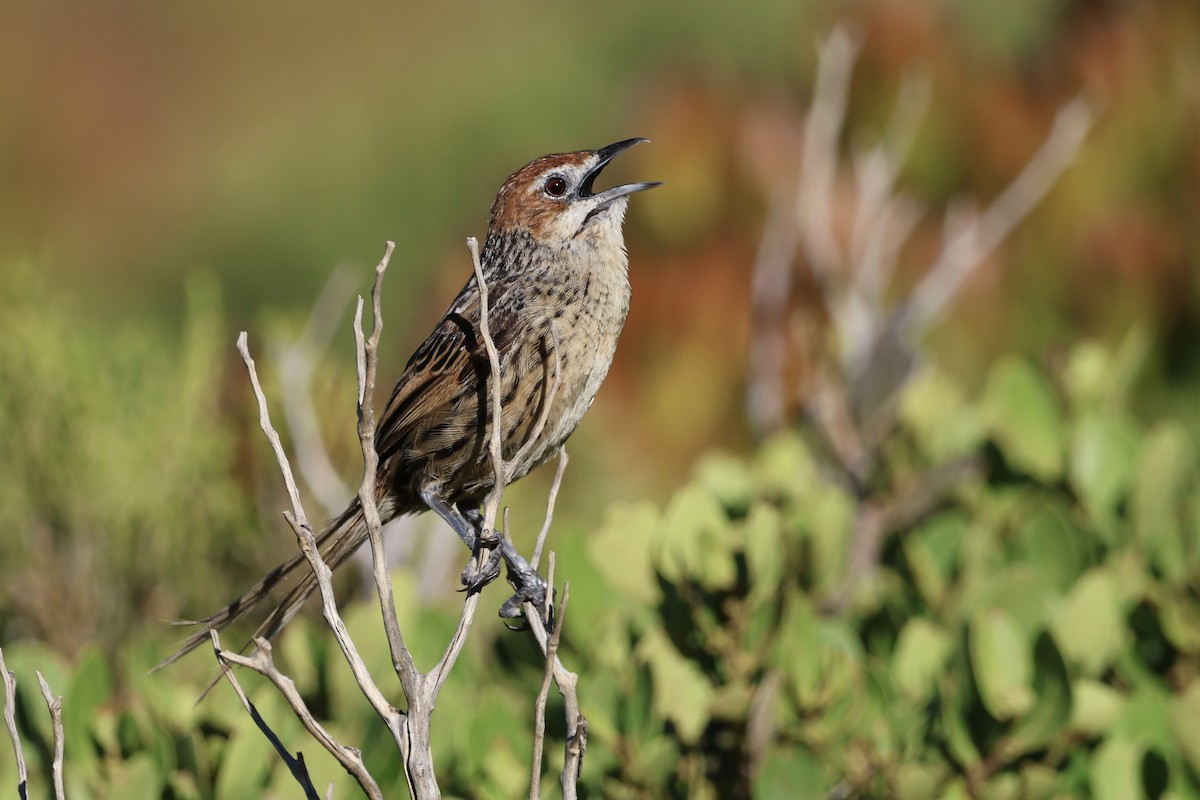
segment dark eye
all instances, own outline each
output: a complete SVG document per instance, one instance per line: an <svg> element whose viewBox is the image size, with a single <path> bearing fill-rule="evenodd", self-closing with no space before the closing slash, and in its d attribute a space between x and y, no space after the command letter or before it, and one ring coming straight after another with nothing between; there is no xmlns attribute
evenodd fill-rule
<svg viewBox="0 0 1200 800"><path fill-rule="evenodd" d="M544 191L552 197L561 197L567 192L568 184L566 180L559 176L555 175L548 178L544 185Z"/></svg>

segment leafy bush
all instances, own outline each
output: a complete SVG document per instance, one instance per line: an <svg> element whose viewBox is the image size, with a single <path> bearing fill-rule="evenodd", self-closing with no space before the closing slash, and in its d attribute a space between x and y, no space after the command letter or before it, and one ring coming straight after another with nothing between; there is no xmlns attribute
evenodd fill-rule
<svg viewBox="0 0 1200 800"><path fill-rule="evenodd" d="M0 433L0 565L0 633L4 642L31 635L69 654L89 641L110 649L146 619L164 619L226 574L250 574L255 524L234 469L234 431L220 401L226 384L218 334L222 324L215 286L197 281L190 287L182 331L143 320L105 324L84 322L86 314L23 269L13 269L0 284Z"/></svg>
<svg viewBox="0 0 1200 800"><path fill-rule="evenodd" d="M1092 345L1075 350L1057 377L1015 358L999 362L975 398L934 367L924 370L907 388L875 474L857 493L800 432L784 433L764 443L750 459L711 454L663 509L646 502L613 506L599 531L556 533L559 571L572 582L563 657L580 675L580 694L591 729L583 780L591 797L1173 798L1200 798L1200 607L1195 600L1200 561L1200 498L1192 432L1166 420L1143 426L1130 413L1126 398L1143 350L1136 335L1114 356ZM208 665L185 663L182 676L140 676L156 655L149 642L123 654L129 694L119 701L102 658L84 657L71 676L52 662L49 675L68 699L68 774L79 796L105 796L108 786L137 786L139 796L236 798L268 790L291 794L290 778L223 687L196 710L190 705ZM522 795L527 784L532 706L542 666L529 639L484 625L446 687L434 718L435 757L447 795L504 798ZM373 773L403 793L399 764L323 630L302 621L279 644L282 663L340 738L361 745ZM955 462L979 465L886 533L876 564L848 587L864 509L920 494L931 475ZM419 660L428 663L454 623L454 612L416 607L413 577L401 570L396 581L407 638ZM332 779L348 794L349 781L303 733L269 686L259 686L252 697L291 748L304 750L319 787ZM364 602L347 615L368 665L383 675L390 664L373 605ZM29 669L47 654L14 647L9 666ZM27 680L24 718L38 716ZM551 774L563 753L551 743Z"/></svg>

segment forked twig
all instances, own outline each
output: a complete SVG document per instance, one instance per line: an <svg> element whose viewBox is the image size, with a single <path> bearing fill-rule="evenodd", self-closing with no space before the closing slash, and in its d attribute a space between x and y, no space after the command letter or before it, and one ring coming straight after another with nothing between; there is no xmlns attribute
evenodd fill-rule
<svg viewBox="0 0 1200 800"><path fill-rule="evenodd" d="M569 599L569 582L564 584L563 597L557 616L553 633L548 640L545 650L545 666L543 678L535 704L535 723L534 752L531 771L530 800L537 800L540 796L540 787L545 735L545 716L550 686L555 674L555 664L562 633L563 624ZM554 551L549 552L548 583L553 587L555 559Z"/></svg>
<svg viewBox="0 0 1200 800"><path fill-rule="evenodd" d="M542 527L538 535L530 564L534 570L538 568L544 547L553 519L553 513L561 483L570 457L564 445L558 450L558 461L556 470L547 499L547 508ZM549 585L553 586L553 580L548 580Z"/></svg>
<svg viewBox="0 0 1200 800"><path fill-rule="evenodd" d="M295 756L291 754L248 698L229 665L221 646L218 632L211 628L209 632L215 654L222 673L233 688L244 708L260 730L272 745L304 792L306 798L310 800L320 800L307 769L302 752L298 751ZM310 723L301 716L301 721L308 728Z"/></svg>

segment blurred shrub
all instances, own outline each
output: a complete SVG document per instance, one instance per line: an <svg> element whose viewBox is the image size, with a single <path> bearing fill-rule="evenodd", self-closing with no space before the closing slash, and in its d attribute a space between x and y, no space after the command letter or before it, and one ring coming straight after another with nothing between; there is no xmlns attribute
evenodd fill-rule
<svg viewBox="0 0 1200 800"><path fill-rule="evenodd" d="M5 272L0 287L0 475L0 638L8 642L30 635L68 654L89 642L111 648L136 625L177 613L181 597L194 596L237 575L254 525L245 496L234 475L234 430L219 406L227 360L220 350L221 313L214 284L193 281L180 331L144 321L99 322L83 301L68 302L24 267Z"/></svg>
<svg viewBox="0 0 1200 800"><path fill-rule="evenodd" d="M1060 375L1049 376L1022 359L999 362L978 397L970 398L945 374L930 368L908 388L870 496L913 490L936 468L966 457L983 465L918 518L885 537L877 567L837 612L862 501L801 435L792 431L764 443L750 460L712 454L663 509L643 502L612 507L602 528L585 536L558 531L558 573L572 582L563 659L580 673L580 694L591 729L584 774L589 796L612 798L933 798L1200 798L1200 495L1193 433L1169 421L1142 425L1125 411L1125 394L1142 352L1135 337L1115 355L1089 345L1076 349ZM69 673L50 671L66 691L68 712L93 718L75 723L68 741L100 775L145 783L149 797L239 797L262 791L293 792L287 774L223 687L197 711L189 706L202 674L183 664L185 680L135 676L155 658L150 646L130 650L123 666L135 680L133 696L114 711L103 662L86 657ZM482 623L440 699L434 725L436 760L447 795L503 799L523 795L528 773L532 704L542 665L528 638ZM302 621L279 643L282 663L340 738L361 746L375 775L401 793L403 780L388 738L364 703L324 630ZM407 639L421 664L431 663L453 627L456 612L418 608L412 575L400 571L396 587ZM258 686L252 697L291 748L303 748L319 786L339 782L339 796L356 791L300 729L269 686ZM348 624L373 672L387 674L389 658L372 603L348 608ZM551 702L548 770L561 766L561 711ZM9 664L32 664L31 654L19 649Z"/></svg>

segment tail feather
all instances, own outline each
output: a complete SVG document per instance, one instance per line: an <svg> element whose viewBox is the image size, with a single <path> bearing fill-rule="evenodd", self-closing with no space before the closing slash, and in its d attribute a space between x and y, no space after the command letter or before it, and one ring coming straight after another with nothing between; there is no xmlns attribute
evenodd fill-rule
<svg viewBox="0 0 1200 800"><path fill-rule="evenodd" d="M316 588L316 579L302 553L298 554L272 570L223 609L204 619L182 623L199 625L199 629L187 637L174 652L150 671L155 672L172 664L210 639L209 630L221 630L252 611L283 581L302 567L302 577L255 632L255 637L273 638L296 614ZM322 557L331 568L335 568L348 559L367 536L357 500L339 517L328 525L316 538Z"/></svg>

